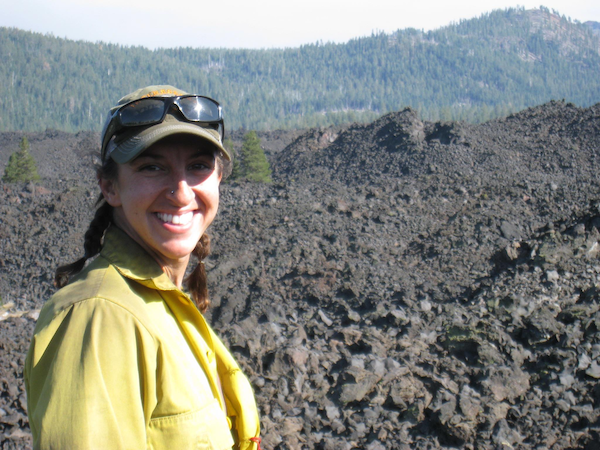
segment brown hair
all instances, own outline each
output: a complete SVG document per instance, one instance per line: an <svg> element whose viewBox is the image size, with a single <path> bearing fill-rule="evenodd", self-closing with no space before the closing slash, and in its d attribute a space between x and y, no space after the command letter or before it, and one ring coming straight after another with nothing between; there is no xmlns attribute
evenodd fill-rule
<svg viewBox="0 0 600 450"><path fill-rule="evenodd" d="M84 236L84 256L73 263L58 267L55 273L54 283L59 289L68 284L70 278L82 270L87 260L99 254L102 248L104 233L112 222L113 207L107 203L101 193L96 203L96 212ZM198 259L199 263L185 280L185 284L190 293L192 299L202 314L208 309L210 302L208 295L207 278L203 261L210 254L210 237L204 232L192 253ZM97 168L97 178L114 181L117 177L118 171L117 164L109 157L103 165ZM231 162L225 159L220 151L215 154L217 170L223 179L231 173Z"/></svg>

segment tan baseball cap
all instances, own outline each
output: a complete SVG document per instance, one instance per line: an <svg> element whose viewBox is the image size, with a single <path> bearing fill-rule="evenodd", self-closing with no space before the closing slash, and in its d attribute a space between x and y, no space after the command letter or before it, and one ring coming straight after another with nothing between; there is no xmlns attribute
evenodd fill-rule
<svg viewBox="0 0 600 450"><path fill-rule="evenodd" d="M177 134L183 134L195 136L205 141L221 152L227 160L231 160L229 153L222 144L220 131L204 123L187 121L181 113L175 109L169 110L162 122L146 126L140 126L128 127L115 134L116 112L124 105L130 102L150 97L175 97L189 94L184 91L169 85L156 85L139 89L120 99L117 104L110 111L101 136L101 156L103 162L110 156L116 163L123 164L129 162L153 144L169 136Z"/></svg>

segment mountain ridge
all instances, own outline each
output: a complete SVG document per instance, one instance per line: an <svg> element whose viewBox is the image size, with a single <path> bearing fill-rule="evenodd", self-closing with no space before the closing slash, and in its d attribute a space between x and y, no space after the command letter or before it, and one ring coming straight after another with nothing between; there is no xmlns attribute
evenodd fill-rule
<svg viewBox="0 0 600 450"><path fill-rule="evenodd" d="M244 50L175 48L150 51L140 47L125 47L112 44L77 42L6 28L0 28L0 53L3 63L0 67L0 131L60 129L64 131L99 130L108 109L117 98L143 85L172 84L186 90L211 96L223 103L230 130L245 129L268 130L337 125L356 121L369 122L384 113L410 107L417 110L426 121L453 120L480 122L552 100L566 100L584 107L599 102L600 39L589 26L573 22L544 8L530 11L519 9L500 10L429 32L410 29L353 39L344 44L316 43L290 49Z"/></svg>

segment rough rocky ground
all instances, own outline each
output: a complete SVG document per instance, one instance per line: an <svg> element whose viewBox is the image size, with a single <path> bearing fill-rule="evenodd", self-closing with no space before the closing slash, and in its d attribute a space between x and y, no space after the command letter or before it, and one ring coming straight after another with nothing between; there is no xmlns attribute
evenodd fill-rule
<svg viewBox="0 0 600 450"><path fill-rule="evenodd" d="M390 114L368 125L261 135L274 169L273 185L231 183L222 187L222 208L212 229L213 253L207 262L213 305L208 317L238 357L254 384L262 416L265 449L596 449L600 447L600 187L597 177L600 161L600 105L584 109L560 102L554 102L481 125L422 122L412 109ZM26 448L30 445L21 370L37 310L53 290L51 282L54 266L79 256L82 239L97 193L91 178L90 155L98 136L85 133L70 135L51 131L28 136L43 179L39 186L0 185L0 291L4 305L0 317L0 448ZM0 169L17 146L21 133L0 136Z"/></svg>

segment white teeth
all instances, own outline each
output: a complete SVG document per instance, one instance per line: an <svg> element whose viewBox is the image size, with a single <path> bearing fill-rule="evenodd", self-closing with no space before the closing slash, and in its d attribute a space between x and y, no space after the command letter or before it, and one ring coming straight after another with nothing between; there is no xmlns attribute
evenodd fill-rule
<svg viewBox="0 0 600 450"><path fill-rule="evenodd" d="M192 221L193 216L193 212L190 211L181 215L177 215L162 213L156 213L158 218L162 221L167 223L171 223L177 225L185 225Z"/></svg>

